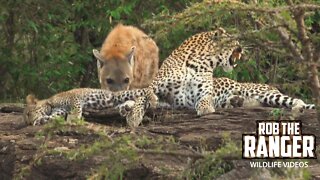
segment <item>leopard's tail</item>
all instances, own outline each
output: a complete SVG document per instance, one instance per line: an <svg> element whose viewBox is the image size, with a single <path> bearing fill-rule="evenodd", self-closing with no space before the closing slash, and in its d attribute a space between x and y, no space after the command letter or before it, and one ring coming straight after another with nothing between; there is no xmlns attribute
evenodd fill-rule
<svg viewBox="0 0 320 180"><path fill-rule="evenodd" d="M315 109L315 104L306 104L304 107L304 109Z"/></svg>
<svg viewBox="0 0 320 180"><path fill-rule="evenodd" d="M253 95L255 96L253 97L261 103L264 104L271 106L274 106L291 108L296 109L294 108L305 109L315 109L315 105L313 104L307 104L303 101L300 99L295 98L285 95L281 93L273 93L263 92L265 93Z"/></svg>

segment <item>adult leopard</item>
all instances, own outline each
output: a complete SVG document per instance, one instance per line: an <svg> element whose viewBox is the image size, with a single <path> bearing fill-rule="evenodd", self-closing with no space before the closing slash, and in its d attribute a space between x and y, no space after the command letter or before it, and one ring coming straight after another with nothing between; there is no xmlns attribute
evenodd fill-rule
<svg viewBox="0 0 320 180"><path fill-rule="evenodd" d="M267 84L251 83L243 83L224 77L218 78L213 78L213 95L212 104L214 108L223 108L246 107L269 106L273 107L290 108L292 109L293 114L297 114L301 112L305 109L315 109L315 105L306 103L300 99L291 97L282 93L276 88L272 86ZM123 116L127 116L131 109L134 105L135 101L129 101L121 105L122 110L120 111ZM131 121L128 118L128 124L134 127L139 125L141 121ZM143 101L145 104L139 102L139 104L147 106L148 104ZM140 117L144 111L140 110L139 115Z"/></svg>
<svg viewBox="0 0 320 180"><path fill-rule="evenodd" d="M138 98L130 111L125 114L129 125L135 126L141 122L145 112L145 108L149 102L149 99L153 99L154 95L162 101L169 103L174 108L188 108L195 109L198 115L204 115L216 111L212 102L213 96L213 81L212 77L213 71L217 66L221 66L226 71L231 71L235 65L236 61L240 59L242 51L238 41L224 30L225 29L219 28L217 30L199 33L190 37L185 41L176 49L172 53L169 57L165 59L159 70L157 75L149 87L147 88L150 96L143 96Z"/></svg>
<svg viewBox="0 0 320 180"><path fill-rule="evenodd" d="M214 31L200 33L193 36L186 40L180 47L173 51L171 55L165 60L160 68L156 77L150 86L148 87L149 95L153 93L162 101L169 103L174 108L186 108L195 109L198 115L203 115L214 112L217 107L231 106L230 101L235 97L239 97L245 100L254 100L260 103L275 106L282 106L291 108L295 111L300 111L303 109L314 109L314 104L305 104L302 100L293 98L280 93L279 90L268 85L249 83L239 83L230 79L224 78L212 78L213 71L217 66L221 66L226 71L232 70L236 61L240 59L242 51L238 41L228 34L221 28ZM122 114L126 117L127 121L130 126L138 126L142 120L150 99L147 95L139 98L134 102L127 105L127 111Z"/></svg>

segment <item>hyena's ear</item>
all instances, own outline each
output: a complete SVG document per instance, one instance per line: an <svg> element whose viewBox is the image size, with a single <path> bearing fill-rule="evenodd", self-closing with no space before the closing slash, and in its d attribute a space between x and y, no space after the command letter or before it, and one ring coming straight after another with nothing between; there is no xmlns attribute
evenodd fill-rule
<svg viewBox="0 0 320 180"><path fill-rule="evenodd" d="M97 60L97 65L98 71L104 64L104 59L101 55L99 51L95 49L93 49L93 54Z"/></svg>
<svg viewBox="0 0 320 180"><path fill-rule="evenodd" d="M127 55L128 60L130 65L133 66L134 64L134 56L136 47L134 46L132 46L130 51Z"/></svg>
<svg viewBox="0 0 320 180"><path fill-rule="evenodd" d="M36 104L38 100L33 94L29 94L26 98L26 101L27 105L35 105Z"/></svg>

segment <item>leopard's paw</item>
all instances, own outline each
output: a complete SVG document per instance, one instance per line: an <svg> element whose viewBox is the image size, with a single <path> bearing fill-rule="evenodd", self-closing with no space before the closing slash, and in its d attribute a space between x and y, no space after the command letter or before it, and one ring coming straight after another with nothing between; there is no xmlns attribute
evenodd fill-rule
<svg viewBox="0 0 320 180"><path fill-rule="evenodd" d="M215 112L215 109L211 106L207 106L209 107L199 107L197 110L197 115L200 116L206 115L211 113Z"/></svg>
<svg viewBox="0 0 320 180"><path fill-rule="evenodd" d="M227 100L227 103L226 108L230 108L241 107L244 105L244 98L242 96L238 95L235 95L231 97Z"/></svg>
<svg viewBox="0 0 320 180"><path fill-rule="evenodd" d="M131 112L126 116L126 120L129 127L133 128L138 127L141 123L143 119L143 116L145 116L141 113L135 113Z"/></svg>
<svg viewBox="0 0 320 180"><path fill-rule="evenodd" d="M48 118L40 118L42 119L38 119L33 122L33 126L42 125L47 123L48 122Z"/></svg>
<svg viewBox="0 0 320 180"><path fill-rule="evenodd" d="M212 96L210 95L206 95L201 98L203 99L200 99L197 103L195 107L198 116L201 116L215 112L214 106L212 104Z"/></svg>
<svg viewBox="0 0 320 180"><path fill-rule="evenodd" d="M131 100L127 101L124 103L118 106L119 112L122 117L126 117L133 108L135 104L135 101L134 101Z"/></svg>
<svg viewBox="0 0 320 180"><path fill-rule="evenodd" d="M156 108L158 104L158 98L153 92L151 96L149 99L149 103L151 108Z"/></svg>
<svg viewBox="0 0 320 180"><path fill-rule="evenodd" d="M126 115L127 124L132 128L139 126L143 119L146 109L147 108L146 103L148 104L148 103L145 97L139 97L136 101L134 105L131 109Z"/></svg>
<svg viewBox="0 0 320 180"><path fill-rule="evenodd" d="M298 100L293 104L292 108L292 112L297 114L298 113L303 113L305 105L305 104L302 100Z"/></svg>

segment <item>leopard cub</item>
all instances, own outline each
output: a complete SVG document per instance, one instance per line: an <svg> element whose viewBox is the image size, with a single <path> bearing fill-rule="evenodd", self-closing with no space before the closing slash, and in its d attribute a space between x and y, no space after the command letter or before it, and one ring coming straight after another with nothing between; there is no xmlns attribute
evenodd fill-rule
<svg viewBox="0 0 320 180"><path fill-rule="evenodd" d="M112 92L108 90L99 89L83 88L77 88L79 89L74 89L64 92L59 93L47 99L39 100L32 95L28 95L26 99L27 105L24 111L24 119L27 124L38 125L43 124L54 118L59 116L66 117L73 110L74 110L78 118L82 118L83 109L89 108L94 109L99 109L110 108L115 107L129 100L133 100L141 95L146 94L145 89L139 89L126 91Z"/></svg>

